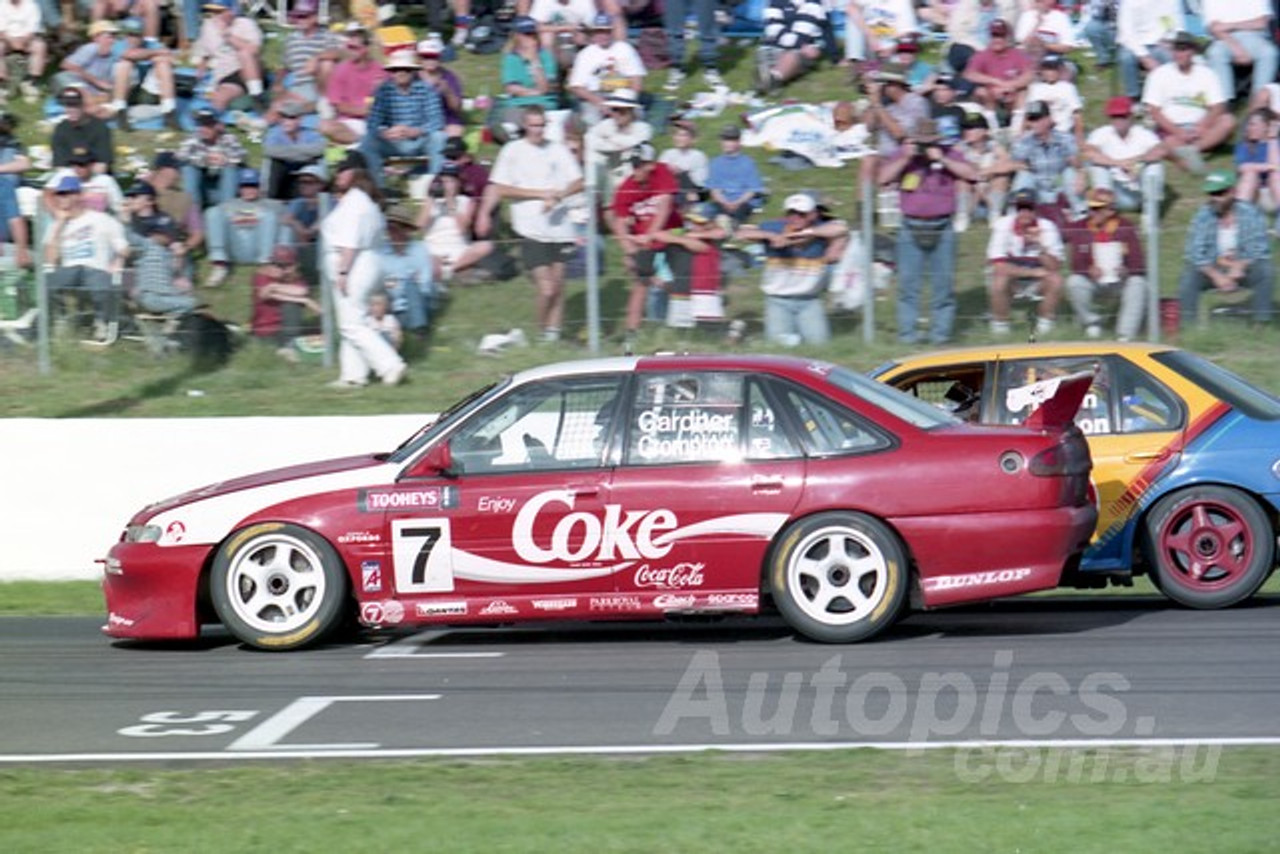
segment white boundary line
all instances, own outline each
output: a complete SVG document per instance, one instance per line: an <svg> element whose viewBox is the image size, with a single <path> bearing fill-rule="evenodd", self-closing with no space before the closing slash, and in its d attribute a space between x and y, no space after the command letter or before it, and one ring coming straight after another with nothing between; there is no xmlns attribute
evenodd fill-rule
<svg viewBox="0 0 1280 854"><path fill-rule="evenodd" d="M867 749L901 752L921 752L955 749L1056 749L1087 750L1117 748L1146 749L1159 748L1280 746L1280 736L1252 737L1160 738L1080 740L1032 740L1028 739L927 742L807 742L780 744L758 743L659 745L433 748L324 749L312 744L296 750L283 748L266 751L219 751L41 754L0 754L0 764L107 763L192 761L231 761L287 758L336 759L462 758L567 756L656 755L706 753L765 753Z"/></svg>

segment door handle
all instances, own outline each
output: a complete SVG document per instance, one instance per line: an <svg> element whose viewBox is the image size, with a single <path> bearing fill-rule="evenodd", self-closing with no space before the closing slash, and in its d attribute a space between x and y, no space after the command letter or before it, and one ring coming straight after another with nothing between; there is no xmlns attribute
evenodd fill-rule
<svg viewBox="0 0 1280 854"><path fill-rule="evenodd" d="M758 475L751 478L751 488L753 492L780 492L785 486L785 479L780 476L762 476Z"/></svg>
<svg viewBox="0 0 1280 854"><path fill-rule="evenodd" d="M595 484L580 484L578 485L569 485L568 490L576 497L592 497L598 495L600 491L599 485Z"/></svg>
<svg viewBox="0 0 1280 854"><path fill-rule="evenodd" d="M1150 451L1137 451L1131 452L1125 456L1125 460L1129 462L1140 462L1166 459L1170 456L1170 452L1166 449L1159 449Z"/></svg>

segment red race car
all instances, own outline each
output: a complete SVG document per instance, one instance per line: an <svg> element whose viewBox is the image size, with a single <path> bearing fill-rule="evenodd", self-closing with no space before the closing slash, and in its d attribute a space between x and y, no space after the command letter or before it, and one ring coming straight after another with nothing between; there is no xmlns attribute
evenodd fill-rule
<svg viewBox="0 0 1280 854"><path fill-rule="evenodd" d="M823 362L788 357L658 356L581 361L529 370L470 395L393 451L299 466L218 483L149 506L134 516L105 561L106 634L121 639L195 638L204 623L222 622L235 637L256 648L286 650L317 643L352 616L366 626L497 624L556 619L629 620L776 610L797 632L820 642L852 642L875 635L911 606L928 608L1053 588L1087 545L1097 514L1087 492L1091 462L1084 438L1070 423L1089 381L1064 382L1036 425L977 427L855 372Z"/></svg>

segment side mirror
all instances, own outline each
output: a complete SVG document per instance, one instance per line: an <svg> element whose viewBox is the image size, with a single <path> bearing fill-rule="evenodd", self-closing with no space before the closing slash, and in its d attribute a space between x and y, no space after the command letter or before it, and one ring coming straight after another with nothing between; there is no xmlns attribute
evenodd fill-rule
<svg viewBox="0 0 1280 854"><path fill-rule="evenodd" d="M440 476L451 477L457 475L453 468L453 462L450 447L446 440L433 444L407 474L411 476L423 477L428 476Z"/></svg>

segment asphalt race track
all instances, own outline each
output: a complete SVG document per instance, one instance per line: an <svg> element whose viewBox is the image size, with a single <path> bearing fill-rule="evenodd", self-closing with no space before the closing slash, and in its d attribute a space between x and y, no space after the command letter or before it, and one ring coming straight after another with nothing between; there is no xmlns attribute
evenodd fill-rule
<svg viewBox="0 0 1280 854"><path fill-rule="evenodd" d="M602 752L870 744L902 747L1014 741L1050 744L1155 742L1280 743L1280 596L1269 595L1229 611L1193 612L1147 597L1018 600L911 616L874 643L839 647L803 642L774 619L656 624L581 624L370 635L306 652L278 654L251 652L214 627L197 643L156 646L113 642L98 633L100 618L0 618L0 763L236 760L298 756L405 756L507 752Z"/></svg>

